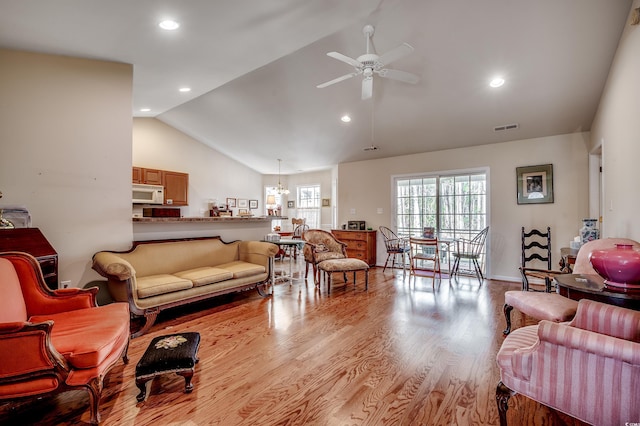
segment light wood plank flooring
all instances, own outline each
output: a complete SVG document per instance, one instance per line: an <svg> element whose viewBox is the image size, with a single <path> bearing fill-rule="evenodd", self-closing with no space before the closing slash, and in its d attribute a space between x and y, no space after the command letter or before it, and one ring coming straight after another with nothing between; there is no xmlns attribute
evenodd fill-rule
<svg viewBox="0 0 640 426"><path fill-rule="evenodd" d="M273 298L263 298L252 292L223 297L164 313L150 333L131 341L129 365L119 364L111 370L106 380L100 407L102 425L498 425L498 415L495 402L495 390L499 377L495 356L503 340L503 292L520 287L518 283L486 281L481 288L473 278L450 282L444 280L437 292L432 291L431 279L403 280L402 271L373 268L370 274L369 291L365 293L363 276L359 274L357 287L343 286L337 274L330 296L324 286L319 290L311 282L277 283ZM135 365L153 337L182 331L201 332L200 360L193 381L195 388L192 394L184 394L184 379L174 374L158 377L148 384L147 400L137 404L134 376ZM83 424L89 421L88 398L85 391L72 391L53 397L0 406L0 424ZM511 399L508 413L510 425L577 425L581 423L520 396ZM514 311L514 328L531 322ZM304 263L299 259L295 269L304 271Z"/></svg>

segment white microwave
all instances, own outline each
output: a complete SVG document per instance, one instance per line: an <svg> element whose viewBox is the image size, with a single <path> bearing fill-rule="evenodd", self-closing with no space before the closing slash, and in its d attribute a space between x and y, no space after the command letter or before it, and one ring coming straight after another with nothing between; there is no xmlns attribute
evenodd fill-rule
<svg viewBox="0 0 640 426"><path fill-rule="evenodd" d="M147 204L162 205L164 202L164 187L159 185L137 184L133 184L132 189L132 202L135 204Z"/></svg>

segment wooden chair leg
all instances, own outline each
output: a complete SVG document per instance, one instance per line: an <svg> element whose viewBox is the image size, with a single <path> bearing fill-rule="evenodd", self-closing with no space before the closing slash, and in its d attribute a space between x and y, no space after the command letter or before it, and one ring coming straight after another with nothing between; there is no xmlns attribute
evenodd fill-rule
<svg viewBox="0 0 640 426"><path fill-rule="evenodd" d="M511 396L512 396L516 393L507 387L500 381L497 386L496 393L496 401L499 414L500 422L500 426L507 426L507 418L506 413L508 409L508 402Z"/></svg>
<svg viewBox="0 0 640 426"><path fill-rule="evenodd" d="M503 332L504 335L508 335L510 333L511 329L511 319L510 315L513 308L514 307L505 303L503 307L503 311L505 316L506 323L506 327L504 331Z"/></svg>

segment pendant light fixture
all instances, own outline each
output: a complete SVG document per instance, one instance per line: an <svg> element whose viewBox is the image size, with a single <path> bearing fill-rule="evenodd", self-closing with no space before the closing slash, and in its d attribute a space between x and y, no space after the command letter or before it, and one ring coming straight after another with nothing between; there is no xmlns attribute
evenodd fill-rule
<svg viewBox="0 0 640 426"><path fill-rule="evenodd" d="M281 165L281 159L278 159L278 184L276 190L277 193L281 195L286 195L290 193L290 191L284 187L281 183L280 177Z"/></svg>

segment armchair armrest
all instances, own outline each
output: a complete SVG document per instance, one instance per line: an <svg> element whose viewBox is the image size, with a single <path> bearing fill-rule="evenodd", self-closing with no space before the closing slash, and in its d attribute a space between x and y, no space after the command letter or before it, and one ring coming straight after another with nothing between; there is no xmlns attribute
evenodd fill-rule
<svg viewBox="0 0 640 426"><path fill-rule="evenodd" d="M277 245L268 242L254 241L240 241L239 248L239 258L244 261L265 266L268 270L269 259L275 257L279 250Z"/></svg>
<svg viewBox="0 0 640 426"><path fill-rule="evenodd" d="M126 260L114 253L110 252L103 252L105 251L96 253L93 257L92 268L101 275L107 278L113 278L119 281L124 281L135 276L136 272L133 266Z"/></svg>
<svg viewBox="0 0 640 426"><path fill-rule="evenodd" d="M51 331L54 321L45 321L40 323L31 323L27 322L17 323L6 323L0 324L0 385L15 384L16 392L21 393L19 381L48 378L53 381L52 374L58 381L63 381L70 370L62 355L51 345Z"/></svg>
<svg viewBox="0 0 640 426"><path fill-rule="evenodd" d="M590 353L607 358L611 358L634 365L640 365L640 343L638 343L570 326L570 325L543 320L539 324L538 331L538 335L541 342L546 342L566 348Z"/></svg>
<svg viewBox="0 0 640 426"><path fill-rule="evenodd" d="M582 329L595 332L622 339L636 342L640 342L640 312L594 301L583 299L579 301L577 313L569 325Z"/></svg>

